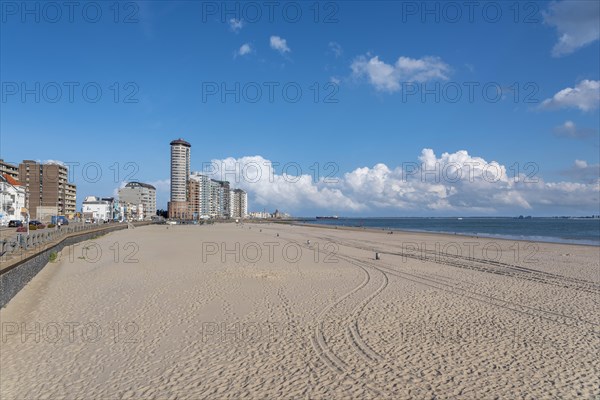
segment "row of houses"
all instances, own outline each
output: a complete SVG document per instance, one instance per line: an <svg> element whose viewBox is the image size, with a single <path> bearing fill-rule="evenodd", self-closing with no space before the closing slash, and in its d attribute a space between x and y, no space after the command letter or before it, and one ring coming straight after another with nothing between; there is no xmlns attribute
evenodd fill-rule
<svg viewBox="0 0 600 400"><path fill-rule="evenodd" d="M241 189L231 189L229 181L222 181L211 179L206 175L196 172L191 172L188 185L188 202L192 218L193 219L224 218L244 218L248 215L247 208L247 193Z"/></svg>
<svg viewBox="0 0 600 400"><path fill-rule="evenodd" d="M0 159L0 224L4 225L10 220L24 220L22 210L26 209L32 219L47 220L53 215L74 215L76 211L76 186L68 181L68 168L61 164L52 162L42 163L31 160L24 160L17 166Z"/></svg>
<svg viewBox="0 0 600 400"><path fill-rule="evenodd" d="M138 204L121 201L112 197L104 198L93 196L87 196L82 204L82 217L85 222L90 222L95 223L116 221L120 222L125 221L141 221L150 218L155 214L145 213L143 204Z"/></svg>
<svg viewBox="0 0 600 400"><path fill-rule="evenodd" d="M28 212L29 218L46 222L56 215L63 215L70 219L82 218L86 220L103 221L143 220L151 218L156 215L156 189L151 185L139 182L129 182L118 191L119 198L92 196L87 196L82 204L81 214L77 213L76 206L76 185L69 182L68 168L62 164L53 162L41 163L31 160L25 160L17 166L0 159L0 225L6 225L11 220L24 220Z"/></svg>
<svg viewBox="0 0 600 400"><path fill-rule="evenodd" d="M118 190L118 199L111 197L104 197L90 196L86 197L82 204L82 218L87 222L131 221L137 221L148 220L156 215L156 188L151 185L139 182L130 182Z"/></svg>

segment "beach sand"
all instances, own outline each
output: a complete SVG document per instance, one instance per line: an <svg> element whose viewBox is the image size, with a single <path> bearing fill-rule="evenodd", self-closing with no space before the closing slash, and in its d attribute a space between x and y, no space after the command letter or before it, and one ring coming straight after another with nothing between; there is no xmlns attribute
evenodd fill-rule
<svg viewBox="0 0 600 400"><path fill-rule="evenodd" d="M599 247L519 242L448 235L332 229L276 224L228 224L205 226L150 226L116 232L63 250L58 262L48 264L0 313L2 336L0 352L0 397L4 399L238 398L375 399L508 399L599 398L600 363L600 251Z"/></svg>

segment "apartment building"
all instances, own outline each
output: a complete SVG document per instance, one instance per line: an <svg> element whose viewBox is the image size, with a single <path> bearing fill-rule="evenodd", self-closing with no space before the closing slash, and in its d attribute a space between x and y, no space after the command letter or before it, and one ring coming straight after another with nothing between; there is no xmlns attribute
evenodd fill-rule
<svg viewBox="0 0 600 400"><path fill-rule="evenodd" d="M231 218L246 218L248 214L248 207L247 194L244 190L240 189L230 190L230 200Z"/></svg>
<svg viewBox="0 0 600 400"><path fill-rule="evenodd" d="M190 160L191 144L182 139L177 139L170 142L171 150L171 176L170 201L168 207L168 212L169 218L185 219L189 218L189 207L187 203L189 197L188 190L188 181L190 174Z"/></svg>
<svg viewBox="0 0 600 400"><path fill-rule="evenodd" d="M204 175L199 172L192 172L190 176L190 180L197 182L196 192L191 195L195 204L195 208L199 218L208 218L210 215L211 191L211 180L208 176Z"/></svg>
<svg viewBox="0 0 600 400"><path fill-rule="evenodd" d="M0 159L0 176L8 175L9 176L14 179L18 180L19 179L18 166L6 162L2 159Z"/></svg>
<svg viewBox="0 0 600 400"><path fill-rule="evenodd" d="M156 214L156 188L153 186L145 183L137 182L129 182L124 187L119 189L118 193L120 202L128 203L137 205L142 203L145 216L146 219L149 219Z"/></svg>
<svg viewBox="0 0 600 400"><path fill-rule="evenodd" d="M76 213L76 185L72 184L68 182L68 167L55 163L41 164L32 160L25 160L19 164L18 171L19 180L26 188L26 205L32 219L47 219L53 215L68 215Z"/></svg>

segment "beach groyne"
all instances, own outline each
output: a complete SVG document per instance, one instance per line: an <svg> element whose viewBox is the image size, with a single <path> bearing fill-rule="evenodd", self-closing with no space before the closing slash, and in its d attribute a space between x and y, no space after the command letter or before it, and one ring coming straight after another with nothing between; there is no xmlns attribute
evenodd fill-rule
<svg viewBox="0 0 600 400"><path fill-rule="evenodd" d="M34 232L28 235L23 234L10 238L3 238L0 242L2 258L0 264L0 308L4 307L21 289L49 263L52 254L60 252L65 247L97 237L118 230L127 229L131 226L122 222L121 224L111 224L99 226L95 225L81 225L65 226L58 230ZM132 224L134 227L151 224L153 222L140 222Z"/></svg>

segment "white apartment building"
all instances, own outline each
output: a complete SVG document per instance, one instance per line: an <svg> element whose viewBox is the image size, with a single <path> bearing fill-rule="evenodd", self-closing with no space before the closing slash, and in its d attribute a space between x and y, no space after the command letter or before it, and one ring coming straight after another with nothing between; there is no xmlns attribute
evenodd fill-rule
<svg viewBox="0 0 600 400"><path fill-rule="evenodd" d="M233 217L232 211L234 206L238 206L238 216L247 212L247 198L230 189L230 185L228 181L220 181L211 179L206 175L199 172L192 172L189 179L196 184L191 186L190 192L191 198L188 200L191 207L192 214L199 219L212 218L228 218ZM236 194L238 199L236 202Z"/></svg>
<svg viewBox="0 0 600 400"><path fill-rule="evenodd" d="M223 188L221 184L217 181L211 180L210 183L210 196L209 213L210 217L215 218L222 218L224 209L223 205L224 201Z"/></svg>
<svg viewBox="0 0 600 400"><path fill-rule="evenodd" d="M194 199L198 205L197 213L199 218L206 218L210 216L211 210L210 203L211 205L211 180L208 176L204 175L199 172L191 172L190 179L198 182L198 191L197 193L198 199Z"/></svg>
<svg viewBox="0 0 600 400"><path fill-rule="evenodd" d="M107 222L113 220L113 211L114 207L112 201L106 200L93 196L87 196L82 204L82 214L84 219L93 219L94 221L98 221Z"/></svg>
<svg viewBox="0 0 600 400"><path fill-rule="evenodd" d="M21 213L21 209L25 207L26 197L26 193L25 186L8 174L0 175L0 225L6 225L11 220L22 220L24 219Z"/></svg>

